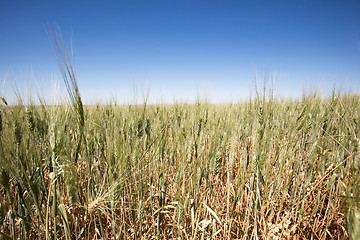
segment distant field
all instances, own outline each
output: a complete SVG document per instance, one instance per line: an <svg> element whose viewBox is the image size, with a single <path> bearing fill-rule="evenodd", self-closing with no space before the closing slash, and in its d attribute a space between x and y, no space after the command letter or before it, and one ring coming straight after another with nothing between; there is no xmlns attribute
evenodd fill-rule
<svg viewBox="0 0 360 240"><path fill-rule="evenodd" d="M205 103L146 106L118 106L110 105L83 107L79 96L74 92L72 105L50 106L7 106L3 103L0 108L0 191L0 233L4 239L81 239L257 239L345 239L348 234L358 240L359 228L360 107L360 96L348 94L339 95L335 93L329 98L321 98L312 93L299 100L279 100L261 96L240 104L213 105Z"/></svg>

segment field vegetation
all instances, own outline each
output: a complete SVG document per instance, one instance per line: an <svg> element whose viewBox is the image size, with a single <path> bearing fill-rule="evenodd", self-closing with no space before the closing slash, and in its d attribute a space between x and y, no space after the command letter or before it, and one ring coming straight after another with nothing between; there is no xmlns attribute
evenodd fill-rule
<svg viewBox="0 0 360 240"><path fill-rule="evenodd" d="M340 96L334 93L331 98L321 98L312 93L300 100L279 100L259 98L238 104L214 105L204 103L145 106L119 106L111 105L76 108L66 104L58 105L26 106L1 106L1 134L0 138L1 172L0 178L1 194L1 234L10 238L64 238L68 239L83 238L133 239L150 237L191 239L198 238L265 238L269 236L284 238L291 236L319 239L346 236L345 228L352 232L358 223L359 171L359 96L351 94Z"/></svg>
<svg viewBox="0 0 360 240"><path fill-rule="evenodd" d="M305 94L301 100L277 99L265 91L243 103L217 105L200 102L193 104L153 105L137 105L117 106L113 103L95 106L83 106L80 93L65 51L59 48L59 61L70 97L68 103L45 105L19 104L8 107L4 98L0 108L0 234L3 239L285 239L360 239L359 189L360 145L360 96L355 94L340 94L335 91L328 97L320 97L315 93Z"/></svg>

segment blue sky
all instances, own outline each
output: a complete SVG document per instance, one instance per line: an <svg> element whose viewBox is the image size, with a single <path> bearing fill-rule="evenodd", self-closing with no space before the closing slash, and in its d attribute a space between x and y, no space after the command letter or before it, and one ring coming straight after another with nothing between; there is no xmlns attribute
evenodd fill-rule
<svg viewBox="0 0 360 240"><path fill-rule="evenodd" d="M335 85L344 91L360 92L360 2L355 0L341 1L328 0L324 1L297 0L291 1L238 1L218 0L198 1L161 0L93 1L76 0L70 1L39 1L0 0L0 80L6 82L0 93L10 102L16 102L16 90L26 99L30 91L34 99L39 91L41 97L51 102L54 85L58 85L57 96L66 95L47 26L59 25L69 51L72 41L73 51L73 63L82 97L87 105L116 99L120 103L133 103L138 95L138 102L142 102L142 92L149 91L149 103L191 101L206 96L210 102L220 102L246 100L250 95L254 95L254 80L256 74L262 80L275 78L275 92L282 97L300 97L304 89L308 91L317 88L326 95Z"/></svg>

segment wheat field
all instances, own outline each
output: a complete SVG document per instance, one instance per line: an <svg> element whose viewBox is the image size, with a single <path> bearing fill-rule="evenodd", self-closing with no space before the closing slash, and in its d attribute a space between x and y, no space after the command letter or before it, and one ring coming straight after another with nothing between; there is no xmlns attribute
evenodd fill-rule
<svg viewBox="0 0 360 240"><path fill-rule="evenodd" d="M8 106L3 97L0 110L0 234L3 239L335 239L360 239L359 185L360 149L360 95L333 91L331 96L321 97L316 93L304 94L300 100L276 98L264 91L248 101L231 104L213 104L198 102L194 104L152 105L128 105L118 106L114 103L92 106L83 105L73 70L61 40L53 33L55 47L58 51L58 60L69 95L68 102L36 105L32 104L24 105L20 99L18 105Z"/></svg>
<svg viewBox="0 0 360 240"><path fill-rule="evenodd" d="M171 239L282 239L286 238L307 239L345 238L349 234L356 240L358 235L359 171L360 152L358 135L360 127L360 96L348 94L339 95L334 92L331 97L322 98L314 94L304 95L302 100L279 100L263 97L236 104L217 105L205 103L165 105L139 105L117 106L113 104L93 106L79 106L80 98L72 104L33 106L29 105L1 106L1 134L0 138L1 170L0 184L1 188L1 236L10 239L83 239L148 239L152 238Z"/></svg>

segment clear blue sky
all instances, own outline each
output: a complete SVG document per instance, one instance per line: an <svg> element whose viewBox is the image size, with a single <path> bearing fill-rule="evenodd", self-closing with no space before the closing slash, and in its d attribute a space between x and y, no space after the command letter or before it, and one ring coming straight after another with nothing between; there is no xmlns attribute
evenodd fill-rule
<svg viewBox="0 0 360 240"><path fill-rule="evenodd" d="M54 83L59 83L58 95L64 95L65 90L46 25L59 25L69 50L72 40L74 53L73 62L81 94L87 105L116 98L119 103L132 103L137 94L141 103L142 91L149 89L149 100L153 103L192 100L206 95L211 102L237 101L245 99L254 94L254 78L257 73L262 80L266 73L270 78L275 75L276 92L278 96L291 97L301 96L303 89L318 88L326 94L335 84L344 91L360 92L360 1L351 0L343 1L324 0L264 1L193 0L141 1L134 0L118 1L86 1L82 0L64 1L39 1L0 0L0 81L6 80L5 88L1 86L1 93L11 102L15 102L15 88L25 97L29 92L29 84L34 98L40 89L40 95L47 100L51 99L51 90Z"/></svg>

